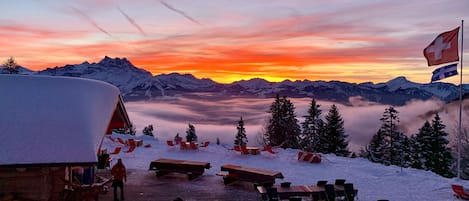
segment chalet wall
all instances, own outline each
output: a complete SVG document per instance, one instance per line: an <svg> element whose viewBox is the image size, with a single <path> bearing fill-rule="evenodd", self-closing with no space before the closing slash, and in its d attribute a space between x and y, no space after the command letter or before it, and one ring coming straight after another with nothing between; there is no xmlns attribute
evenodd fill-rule
<svg viewBox="0 0 469 201"><path fill-rule="evenodd" d="M60 200L59 195L63 190L65 185L65 173L66 171L65 166L59 166L57 167L32 167L24 168L0 167L0 195L3 194L14 193L14 194L24 198L41 201Z"/></svg>

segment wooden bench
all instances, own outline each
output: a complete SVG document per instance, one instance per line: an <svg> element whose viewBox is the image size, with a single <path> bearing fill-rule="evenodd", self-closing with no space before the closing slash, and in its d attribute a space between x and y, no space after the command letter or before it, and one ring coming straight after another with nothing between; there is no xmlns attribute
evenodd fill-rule
<svg viewBox="0 0 469 201"><path fill-rule="evenodd" d="M228 164L221 166L221 171L227 172L229 173L221 173L216 175L223 176L224 182L226 185L236 181L244 181L251 182L257 185L261 185L266 186L275 184L275 179L278 178L282 179L284 178L281 172L274 171L254 168Z"/></svg>
<svg viewBox="0 0 469 201"><path fill-rule="evenodd" d="M193 161L183 160L179 160L163 158L161 158L151 162L150 165L149 170L154 170L156 173L156 177L160 177L167 174L171 172L187 174L189 178L189 180L191 180L203 174L205 169L209 169L210 167L210 163L206 162Z"/></svg>

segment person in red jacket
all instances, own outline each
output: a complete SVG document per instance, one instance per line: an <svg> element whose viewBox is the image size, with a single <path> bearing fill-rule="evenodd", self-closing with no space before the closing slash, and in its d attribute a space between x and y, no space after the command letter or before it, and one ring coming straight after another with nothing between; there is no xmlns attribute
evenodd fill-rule
<svg viewBox="0 0 469 201"><path fill-rule="evenodd" d="M126 169L123 163L122 164L122 159L119 158L117 163L112 167L111 172L113 179L112 185L114 190L114 201L118 201L117 196L117 190L118 186L120 188L121 196L121 200L124 200L124 181L125 183L127 178L126 175Z"/></svg>

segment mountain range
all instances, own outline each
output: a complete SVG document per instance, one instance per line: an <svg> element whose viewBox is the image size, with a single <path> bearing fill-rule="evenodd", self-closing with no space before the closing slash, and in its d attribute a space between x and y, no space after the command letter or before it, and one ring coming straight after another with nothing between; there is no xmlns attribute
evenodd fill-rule
<svg viewBox="0 0 469 201"><path fill-rule="evenodd" d="M356 99L385 104L396 105L402 105L413 99L424 100L435 98L448 102L457 99L459 95L459 87L453 84L440 82L425 84L414 83L403 77L398 77L387 82L374 84L370 82L356 84L338 81L319 81L301 80L293 81L287 80L280 82L271 82L258 78L234 82L230 84L221 84L205 78L199 79L190 74L171 73L153 76L150 72L135 66L125 58L111 58L107 56L97 63L82 62L84 63L51 68L35 72L28 72L28 74L34 74L56 76L66 76L87 78L105 81L118 87L126 101L148 100L159 97L180 95L185 96L212 97L218 98L241 97L255 97L270 98L278 95L297 98L306 97L313 97L319 100L333 101L345 104L352 104L352 100ZM469 93L469 85L465 84L463 88L464 93Z"/></svg>

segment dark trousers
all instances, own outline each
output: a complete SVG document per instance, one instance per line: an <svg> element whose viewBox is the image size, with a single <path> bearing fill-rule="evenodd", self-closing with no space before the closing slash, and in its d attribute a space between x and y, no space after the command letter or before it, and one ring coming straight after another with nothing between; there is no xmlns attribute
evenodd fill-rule
<svg viewBox="0 0 469 201"><path fill-rule="evenodd" d="M112 184L113 188L114 198L115 201L118 200L117 197L117 189L119 186L120 190L120 194L121 200L124 200L124 182L121 180L114 180Z"/></svg>

